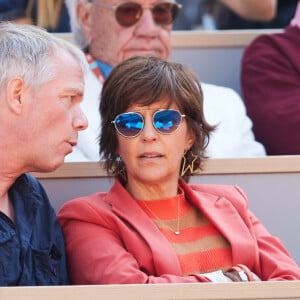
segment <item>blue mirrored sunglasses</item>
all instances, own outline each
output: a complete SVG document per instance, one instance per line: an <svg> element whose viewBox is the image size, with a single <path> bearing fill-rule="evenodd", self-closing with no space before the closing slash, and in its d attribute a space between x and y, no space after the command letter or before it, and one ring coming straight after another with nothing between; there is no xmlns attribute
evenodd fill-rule
<svg viewBox="0 0 300 300"><path fill-rule="evenodd" d="M182 118L186 116L182 114L179 111L171 109L146 109L139 111L155 110L155 111L152 117L152 122L154 127L159 133L166 134L172 134L179 128ZM138 136L142 131L145 123L144 118L142 114L138 112L128 112L117 115L113 122L116 129L119 134L125 137L132 138Z"/></svg>

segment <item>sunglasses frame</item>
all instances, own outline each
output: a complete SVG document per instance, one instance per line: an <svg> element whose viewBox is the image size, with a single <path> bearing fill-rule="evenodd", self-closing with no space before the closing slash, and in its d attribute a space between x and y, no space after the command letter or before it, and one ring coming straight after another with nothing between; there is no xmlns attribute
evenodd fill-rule
<svg viewBox="0 0 300 300"><path fill-rule="evenodd" d="M113 121L110 122L113 124L117 132L122 136L126 138L134 138L141 134L144 128L145 122L144 116L139 112L146 111L155 111L152 115L152 123L153 127L157 132L161 134L168 135L172 134L176 132L180 126L182 122L182 119L187 116L185 114L181 114L180 111L179 111L175 109L142 109L137 111L133 111L122 113L117 115ZM135 135L131 136L127 136L120 132L118 128L117 129L116 121L119 116L123 115L126 114L136 114L142 117L143 125L139 132ZM155 115L160 112L162 112L163 111L173 111L177 112L180 116L180 120L178 125L176 129L174 131L167 133L169 132L163 132L158 129L155 125L154 120Z"/></svg>
<svg viewBox="0 0 300 300"><path fill-rule="evenodd" d="M176 19L178 15L169 23L157 23L154 18L153 15L153 10L157 5L164 4L171 4L177 7L178 11L179 12L182 7L182 5L178 3L174 2L167 1L159 2L155 4L151 5L142 5L137 2L133 1L125 1L118 4L112 5L106 4L96 1L90 1L96 6L101 7L115 11L114 12L115 18L118 23L122 26L125 27L130 27L138 23L141 18L143 14L143 10L146 8L150 8L154 22L158 25L163 26L171 25ZM118 8L127 3L133 3L139 5L141 9L142 13L141 13L139 18L133 23L129 25L125 25L120 22L117 17L117 12Z"/></svg>

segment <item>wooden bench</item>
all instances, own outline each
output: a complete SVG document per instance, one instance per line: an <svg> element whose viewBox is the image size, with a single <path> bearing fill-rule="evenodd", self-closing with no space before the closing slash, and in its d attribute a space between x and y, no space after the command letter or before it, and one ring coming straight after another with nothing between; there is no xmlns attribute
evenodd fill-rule
<svg viewBox="0 0 300 300"><path fill-rule="evenodd" d="M267 282L214 284L212 283L190 284L172 284L132 285L72 286L38 287L8 287L0 288L0 299L7 300L64 300L68 299L77 300L118 300L122 299L139 300L225 300L268 300L300 299L300 281L282 281L280 282Z"/></svg>

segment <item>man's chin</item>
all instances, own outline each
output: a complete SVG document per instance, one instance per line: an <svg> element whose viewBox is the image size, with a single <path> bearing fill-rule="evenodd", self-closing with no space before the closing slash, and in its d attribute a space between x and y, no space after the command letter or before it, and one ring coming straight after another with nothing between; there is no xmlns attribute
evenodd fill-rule
<svg viewBox="0 0 300 300"><path fill-rule="evenodd" d="M137 56L141 56L154 57L163 58L162 55L163 57L162 53L156 51L144 50L139 50L137 51L131 52L127 57L126 55L126 59L132 57Z"/></svg>
<svg viewBox="0 0 300 300"><path fill-rule="evenodd" d="M49 160L48 163L42 167L41 168L40 172L52 172L56 170L63 165L64 161L64 157L62 157L62 158L54 160L50 162Z"/></svg>

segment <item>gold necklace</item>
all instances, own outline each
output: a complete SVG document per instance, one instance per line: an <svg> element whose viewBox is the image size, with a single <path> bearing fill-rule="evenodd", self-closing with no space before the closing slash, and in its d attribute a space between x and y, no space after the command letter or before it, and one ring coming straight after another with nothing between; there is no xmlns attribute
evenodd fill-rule
<svg viewBox="0 0 300 300"><path fill-rule="evenodd" d="M180 213L180 196L178 196L177 207L177 221L176 228L175 232L170 226L167 226L169 230L173 232L176 235L180 235L180 217L179 219ZM148 211L152 215L154 216L156 220L161 220L150 208L146 203L147 203L147 201L143 201L143 203L145 207Z"/></svg>

